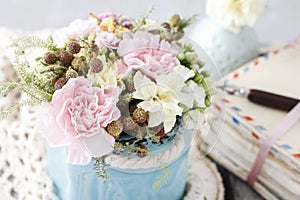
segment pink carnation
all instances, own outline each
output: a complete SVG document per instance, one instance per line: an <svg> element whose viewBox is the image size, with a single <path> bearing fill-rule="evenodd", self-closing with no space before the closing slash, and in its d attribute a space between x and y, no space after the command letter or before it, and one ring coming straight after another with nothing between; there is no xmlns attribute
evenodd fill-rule
<svg viewBox="0 0 300 200"><path fill-rule="evenodd" d="M167 74L171 72L174 68L180 64L176 56L179 51L177 46L173 45L168 42L164 40L161 41L159 35L146 32L137 32L133 34L131 33L126 33L123 35L123 39L119 44L118 53L122 59L122 63L120 67L119 73L130 73L134 69L140 70L145 74L153 78L157 77L159 75Z"/></svg>
<svg viewBox="0 0 300 200"><path fill-rule="evenodd" d="M99 33L95 39L95 44L99 46L106 46L108 48L112 49L116 49L118 48L118 44L120 40L115 36L115 34L108 32L102 32L100 33Z"/></svg>
<svg viewBox="0 0 300 200"><path fill-rule="evenodd" d="M111 122L118 119L120 116L120 112L116 105L120 92L121 92L119 88L112 86L107 86L102 89L90 85L89 81L84 78L80 77L70 79L62 89L55 91L53 98L51 103L44 103L41 107L40 114L42 131L45 138L48 142L50 146L55 147L65 146L68 154L67 157L67 163L74 164L85 165L89 163L92 157L99 157L112 152L115 140L113 137L106 132L105 127Z"/></svg>
<svg viewBox="0 0 300 200"><path fill-rule="evenodd" d="M67 38L68 39L75 39L79 37L82 37L87 36L92 33L95 32L96 32L101 28L99 28L97 19L93 18L90 18L87 20L78 19L72 22L71 22L69 26L60 30L56 31L53 36L54 43L61 47L63 46Z"/></svg>
<svg viewBox="0 0 300 200"><path fill-rule="evenodd" d="M111 18L109 17L113 18L117 18L118 16L118 15L107 10L107 11L98 16L99 20L101 21L105 19L106 18Z"/></svg>

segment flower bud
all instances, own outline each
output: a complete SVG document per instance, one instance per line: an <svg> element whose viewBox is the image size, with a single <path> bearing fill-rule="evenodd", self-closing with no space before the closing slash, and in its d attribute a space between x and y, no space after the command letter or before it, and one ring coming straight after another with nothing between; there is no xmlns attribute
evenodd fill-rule
<svg viewBox="0 0 300 200"><path fill-rule="evenodd" d="M211 99L210 95L207 95L205 98L205 104L208 108L211 104Z"/></svg>
<svg viewBox="0 0 300 200"><path fill-rule="evenodd" d="M92 52L93 52L97 54L99 53L99 47L95 44L91 44L90 49L91 47Z"/></svg>
<svg viewBox="0 0 300 200"><path fill-rule="evenodd" d="M65 85L67 81L66 78L62 77L58 79L57 79L54 84L54 89L56 90L60 89Z"/></svg>
<svg viewBox="0 0 300 200"><path fill-rule="evenodd" d="M181 20L181 17L177 14L172 15L169 19L169 23L171 26L172 27L177 27L179 24Z"/></svg>
<svg viewBox="0 0 300 200"><path fill-rule="evenodd" d="M106 129L108 133L116 139L119 137L123 130L123 124L119 121L115 121L111 122L111 123L107 125Z"/></svg>
<svg viewBox="0 0 300 200"><path fill-rule="evenodd" d="M197 84L201 84L204 78L205 77L201 74L196 74L195 78L194 76L194 80Z"/></svg>
<svg viewBox="0 0 300 200"><path fill-rule="evenodd" d="M110 52L108 57L111 59L114 59L116 56L117 55L113 52Z"/></svg>
<svg viewBox="0 0 300 200"><path fill-rule="evenodd" d="M50 65L56 63L57 59L58 60L57 56L53 53L52 52L49 52L45 53L44 57L44 61L48 64Z"/></svg>
<svg viewBox="0 0 300 200"><path fill-rule="evenodd" d="M186 60L191 63L196 63L196 62L198 59L198 57L196 53L194 52L186 52L185 55Z"/></svg>
<svg viewBox="0 0 300 200"><path fill-rule="evenodd" d="M138 123L143 123L147 121L148 117L148 112L147 112L141 108L136 108L133 113L132 115L134 120Z"/></svg>
<svg viewBox="0 0 300 200"><path fill-rule="evenodd" d="M80 52L81 48L80 44L76 42L72 41L74 42L69 43L67 46L67 51L71 53L72 54L76 54Z"/></svg>
<svg viewBox="0 0 300 200"><path fill-rule="evenodd" d="M209 71L205 71L207 70L201 72L201 74L206 78L210 76L210 75Z"/></svg>
<svg viewBox="0 0 300 200"><path fill-rule="evenodd" d="M97 58L92 58L89 64L89 66L92 72L97 73L101 72L103 68L103 65L101 60Z"/></svg>
<svg viewBox="0 0 300 200"><path fill-rule="evenodd" d="M59 59L62 63L64 66L69 66L71 63L73 59L73 56L70 52L66 51L61 51L59 54Z"/></svg>

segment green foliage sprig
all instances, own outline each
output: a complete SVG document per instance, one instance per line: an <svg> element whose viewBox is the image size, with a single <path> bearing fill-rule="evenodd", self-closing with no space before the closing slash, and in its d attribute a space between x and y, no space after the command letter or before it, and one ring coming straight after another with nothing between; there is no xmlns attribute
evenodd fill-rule
<svg viewBox="0 0 300 200"><path fill-rule="evenodd" d="M47 49L51 51L57 51L59 50L53 42L53 38L49 36L47 40L44 40L38 37L34 36L24 36L26 37L21 37L15 40L11 45L15 50L16 55L24 54L23 53L27 50L25 49L38 48L42 48Z"/></svg>
<svg viewBox="0 0 300 200"><path fill-rule="evenodd" d="M100 158L95 158L94 170L96 171L96 175L100 178L102 178L105 183L108 179L108 177L106 167L105 158L103 157L98 157Z"/></svg>
<svg viewBox="0 0 300 200"><path fill-rule="evenodd" d="M158 189L162 187L162 186L166 184L169 178L169 170L168 166L163 166L161 167L163 172L162 176L160 176L152 186L153 189Z"/></svg>
<svg viewBox="0 0 300 200"><path fill-rule="evenodd" d="M66 69L64 66L56 65L48 65L42 62L37 60L37 66L30 69L30 65L25 55L27 50L34 49L43 49L54 52L60 50L53 43L52 36L45 40L39 38L35 36L27 36L16 39L11 45L11 47L14 48L15 58L15 64L20 80L19 82L0 82L0 92L1 96L6 96L13 90L17 90L28 95L29 98L14 105L9 106L7 109L0 114L0 117L3 118L9 114L12 110L22 106L29 105L38 105L44 102L50 102L52 98L52 94L54 93L53 82L60 76L64 73Z"/></svg>

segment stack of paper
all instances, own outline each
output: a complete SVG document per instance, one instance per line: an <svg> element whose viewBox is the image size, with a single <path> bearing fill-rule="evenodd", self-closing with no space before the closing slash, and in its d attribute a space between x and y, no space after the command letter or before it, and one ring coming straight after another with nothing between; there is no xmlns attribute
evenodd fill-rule
<svg viewBox="0 0 300 200"><path fill-rule="evenodd" d="M214 113L212 117L209 121L211 130L207 137L202 139L202 149L214 147L208 154L217 162L242 179L246 180L258 153L260 145L264 141L266 137L287 114L287 112L278 110L253 103L246 98L240 96L227 95L217 98L213 107ZM300 99L300 51L287 47L286 48L274 51L264 56L258 58L228 75L222 80L224 84L232 84L253 89L258 89L298 99ZM267 199L300 199L300 121L296 121L298 122L283 136L272 145L271 150L255 183L254 188L263 196ZM218 127L223 126L222 132Z"/></svg>

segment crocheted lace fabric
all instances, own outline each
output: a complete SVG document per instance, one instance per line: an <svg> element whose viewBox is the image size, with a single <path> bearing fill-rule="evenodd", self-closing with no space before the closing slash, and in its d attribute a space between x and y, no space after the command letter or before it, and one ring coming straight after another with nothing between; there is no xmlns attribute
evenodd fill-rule
<svg viewBox="0 0 300 200"><path fill-rule="evenodd" d="M10 200L11 199L24 199L33 200L37 199L52 200L58 199L53 192L52 182L47 173L46 158L46 150L44 141L37 129L37 120L36 109L31 107L24 107L15 110L4 120L0 121L0 199ZM206 159L200 159L197 148L191 148L189 174L184 200L205 199L223 199L224 190L220 176L214 164ZM0 29L0 81L17 80L17 75L7 55L6 47L2 44L8 44L6 39L5 42L1 42L10 35L8 31ZM0 98L0 110L3 111L7 106L15 104L20 95L18 92L14 92L7 98Z"/></svg>

